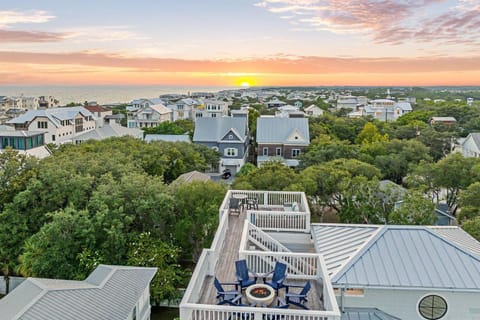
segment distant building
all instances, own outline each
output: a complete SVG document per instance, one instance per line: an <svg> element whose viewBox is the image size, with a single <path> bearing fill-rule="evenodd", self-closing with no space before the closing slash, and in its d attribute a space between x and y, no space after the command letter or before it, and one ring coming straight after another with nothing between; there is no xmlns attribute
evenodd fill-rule
<svg viewBox="0 0 480 320"><path fill-rule="evenodd" d="M248 130L248 123L247 118L227 117L210 118L198 118L195 124L195 129L193 139L194 144L201 144L219 152L220 156L219 173L228 168L234 176L246 162L248 154L249 139Z"/></svg>
<svg viewBox="0 0 480 320"><path fill-rule="evenodd" d="M380 121L394 121L413 110L409 102L403 101L396 102L392 100L386 99L378 99L370 101L370 103L362 107L359 107L359 111L362 110L362 116L370 116Z"/></svg>
<svg viewBox="0 0 480 320"><path fill-rule="evenodd" d="M44 158L50 155L50 151L46 148L45 143L45 133L38 131L30 131L8 130L0 130L0 152L3 152L6 148L10 148L22 154L36 157L40 159Z"/></svg>
<svg viewBox="0 0 480 320"><path fill-rule="evenodd" d="M464 157L476 157L476 158L480 157L480 133L471 133L462 141L461 146L462 153Z"/></svg>
<svg viewBox="0 0 480 320"><path fill-rule="evenodd" d="M194 120L195 109L201 105L201 102L190 98L185 98L178 101L165 106L171 110L172 110L172 121L183 120Z"/></svg>
<svg viewBox="0 0 480 320"><path fill-rule="evenodd" d="M430 124L433 125L438 124L449 125L453 125L457 123L456 119L453 117L431 117L430 120Z"/></svg>
<svg viewBox="0 0 480 320"><path fill-rule="evenodd" d="M467 97L466 102L468 106L472 106L474 101L474 99L472 98L468 98Z"/></svg>
<svg viewBox="0 0 480 320"><path fill-rule="evenodd" d="M359 104L358 100L359 99L355 96L347 95L349 96L338 96L337 103L337 110L344 109L346 109L355 110L358 104Z"/></svg>
<svg viewBox="0 0 480 320"><path fill-rule="evenodd" d="M324 111L324 110L313 104L308 107L304 109L305 112L307 116L312 117L318 117L323 115Z"/></svg>
<svg viewBox="0 0 480 320"><path fill-rule="evenodd" d="M131 112L135 112L141 109L154 105L160 105L158 104L164 105L168 102L165 99L155 98L148 99L143 98L139 99L136 99L132 101L126 109L127 111Z"/></svg>
<svg viewBox="0 0 480 320"><path fill-rule="evenodd" d="M149 320L151 312L150 299L150 283L158 268L147 268L99 265L84 281L32 278L27 279L9 294L0 300L0 319L60 320L69 319L83 320L102 319L129 320L135 319L140 320Z"/></svg>
<svg viewBox="0 0 480 320"><path fill-rule="evenodd" d="M195 122L199 118L218 118L228 116L228 103L223 101L217 100L203 100L201 104L195 109Z"/></svg>
<svg viewBox="0 0 480 320"><path fill-rule="evenodd" d="M84 107L93 114L96 120L96 125L97 127L101 127L104 125L105 121L105 117L113 115L112 109L108 109L103 107L99 105L88 105Z"/></svg>
<svg viewBox="0 0 480 320"><path fill-rule="evenodd" d="M305 151L310 143L308 119L304 118L289 118L267 117L259 117L257 120L257 127L256 140L258 147L257 165L260 167L264 162L278 159L290 167L295 167L299 165L298 156Z"/></svg>
<svg viewBox="0 0 480 320"><path fill-rule="evenodd" d="M127 128L146 128L155 127L159 125L160 123L168 121L172 121L172 111L166 107L162 104L155 105L149 105L141 108L134 112L129 113L127 121Z"/></svg>
<svg viewBox="0 0 480 320"><path fill-rule="evenodd" d="M139 139L143 139L143 130L136 128L127 128L113 122L112 123L104 125L93 130L80 134L73 138L73 141L77 144L90 140L102 140L110 138L126 136L130 136Z"/></svg>
<svg viewBox="0 0 480 320"><path fill-rule="evenodd" d="M265 103L265 106L268 108L278 108L286 105L288 104L284 102L279 100L276 98L273 99Z"/></svg>
<svg viewBox="0 0 480 320"><path fill-rule="evenodd" d="M87 131L93 130L97 127L92 113L83 107L66 107L64 108L54 108L43 110L31 110L7 122L9 124L14 126L16 130L29 131L40 131L45 133L45 144L51 143L60 144L73 141L76 136Z"/></svg>

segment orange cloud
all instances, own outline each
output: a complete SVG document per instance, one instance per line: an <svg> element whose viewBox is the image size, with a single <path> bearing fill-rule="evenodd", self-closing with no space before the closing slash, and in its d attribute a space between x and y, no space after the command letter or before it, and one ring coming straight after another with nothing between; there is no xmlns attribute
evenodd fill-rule
<svg viewBox="0 0 480 320"><path fill-rule="evenodd" d="M4 70L0 77L0 83L53 83L84 84L132 84L225 85L235 85L247 78L258 86L267 85L480 85L480 56L465 57L369 58L305 57L285 57L281 56L267 58L232 60L190 60L159 58L135 58L97 52L51 53L0 52L0 70Z"/></svg>
<svg viewBox="0 0 480 320"><path fill-rule="evenodd" d="M51 42L62 41L68 35L60 33L43 32L31 31L24 31L2 30L0 28L0 43L26 42Z"/></svg>

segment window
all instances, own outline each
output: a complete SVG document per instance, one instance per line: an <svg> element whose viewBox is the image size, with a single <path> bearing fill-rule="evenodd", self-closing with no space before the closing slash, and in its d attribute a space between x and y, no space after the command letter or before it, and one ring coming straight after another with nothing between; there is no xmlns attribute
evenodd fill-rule
<svg viewBox="0 0 480 320"><path fill-rule="evenodd" d="M55 135L52 135L52 141L55 141Z"/></svg>
<svg viewBox="0 0 480 320"><path fill-rule="evenodd" d="M295 158L299 156L301 152L301 150L299 149L292 149L292 153L290 154L292 154L292 158Z"/></svg>
<svg viewBox="0 0 480 320"><path fill-rule="evenodd" d="M232 157L237 156L238 152L239 151L235 148L226 148L224 151L224 155L228 157Z"/></svg>
<svg viewBox="0 0 480 320"><path fill-rule="evenodd" d="M76 119L75 120L75 132L82 132L84 130L83 125L83 118L78 118Z"/></svg>
<svg viewBox="0 0 480 320"><path fill-rule="evenodd" d="M277 146L276 151L276 156L282 156L282 152L281 148L278 148Z"/></svg>
<svg viewBox="0 0 480 320"><path fill-rule="evenodd" d="M345 289L344 290L344 295L347 296L364 296L364 289L360 288L347 288ZM340 296L341 294L341 289L339 288L334 288L334 292L336 296Z"/></svg>
<svg viewBox="0 0 480 320"><path fill-rule="evenodd" d="M214 113L210 116L214 118L218 116L216 115L218 114Z"/></svg>
<svg viewBox="0 0 480 320"><path fill-rule="evenodd" d="M38 121L37 124L38 128L41 129L47 129L48 127L48 122L46 121Z"/></svg>
<svg viewBox="0 0 480 320"><path fill-rule="evenodd" d="M268 156L268 147L264 147L263 150L263 156Z"/></svg>
<svg viewBox="0 0 480 320"><path fill-rule="evenodd" d="M418 310L421 316L426 319L430 320L434 320L441 319L446 314L447 310L447 304L444 298L436 295L430 295L423 297L420 301L418 306Z"/></svg>

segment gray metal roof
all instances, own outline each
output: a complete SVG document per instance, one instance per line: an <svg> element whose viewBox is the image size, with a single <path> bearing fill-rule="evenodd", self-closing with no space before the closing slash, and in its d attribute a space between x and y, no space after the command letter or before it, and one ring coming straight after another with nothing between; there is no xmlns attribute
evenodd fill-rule
<svg viewBox="0 0 480 320"><path fill-rule="evenodd" d="M471 137L474 143L477 147L479 150L480 148L480 133L470 133L469 136L466 137L462 143L462 144L466 142L469 137Z"/></svg>
<svg viewBox="0 0 480 320"><path fill-rule="evenodd" d="M315 246L317 252L322 254L324 258L330 276L334 276L347 262L351 260L366 243L377 233L381 226L365 225L355 225L319 224L312 224L311 231Z"/></svg>
<svg viewBox="0 0 480 320"><path fill-rule="evenodd" d="M400 318L395 317L388 314L378 309L374 308L345 308L341 316L341 320L400 320Z"/></svg>
<svg viewBox="0 0 480 320"><path fill-rule="evenodd" d="M257 130L256 137L257 143L275 143L284 144L289 143L299 145L307 145L310 143L308 119L306 118L289 118L267 117L259 117L257 120ZM299 139L295 141L296 132L300 135Z"/></svg>
<svg viewBox="0 0 480 320"><path fill-rule="evenodd" d="M475 239L461 228L456 226L429 226L428 228L448 240L458 245L476 255L480 257L480 242Z"/></svg>
<svg viewBox="0 0 480 320"><path fill-rule="evenodd" d="M424 226L384 226L332 279L333 285L343 285L369 287L434 289L440 290L480 291L480 258L451 241Z"/></svg>
<svg viewBox="0 0 480 320"><path fill-rule="evenodd" d="M21 124L26 123L31 121L37 117L45 117L49 118L54 125L59 126L61 120L73 120L79 112L84 116L93 116L91 112L81 106L76 107L53 108L42 110L30 110L23 114L7 122L11 124Z"/></svg>
<svg viewBox="0 0 480 320"><path fill-rule="evenodd" d="M111 123L95 129L83 133L76 136L73 140L80 141L85 141L93 139L94 140L101 140L110 138L115 137L128 136L132 136L138 138L143 138L143 130L136 128L127 128L122 126L115 123Z"/></svg>
<svg viewBox="0 0 480 320"><path fill-rule="evenodd" d="M85 281L73 281L30 278L26 280L8 295L0 300L0 320L6 320L61 320L120 320L128 318L140 297L149 284L156 272L157 268L143 268L100 265Z"/></svg>
<svg viewBox="0 0 480 320"><path fill-rule="evenodd" d="M217 142L221 140L231 129L234 129L235 134L243 141L247 138L246 134L247 124L247 119L239 117L221 117L217 118L210 117L206 118L200 118L196 119L195 124L195 129L193 139L194 142Z"/></svg>
<svg viewBox="0 0 480 320"><path fill-rule="evenodd" d="M156 141L177 142L191 142L188 134L178 135L158 134L147 134L145 137L145 141L148 142Z"/></svg>

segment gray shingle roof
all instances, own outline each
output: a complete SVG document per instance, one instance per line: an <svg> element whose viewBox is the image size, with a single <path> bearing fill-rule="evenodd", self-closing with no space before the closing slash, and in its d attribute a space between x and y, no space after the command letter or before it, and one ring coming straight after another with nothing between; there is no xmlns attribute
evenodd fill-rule
<svg viewBox="0 0 480 320"><path fill-rule="evenodd" d="M300 140L296 141L292 140L292 144L303 144L308 145L310 141L308 119L304 118L288 118L266 117L259 117L257 120L257 132L256 137L257 143L277 143L282 144L287 143L289 138L297 132L301 135Z"/></svg>
<svg viewBox="0 0 480 320"><path fill-rule="evenodd" d="M221 140L231 129L234 129L235 134L241 136L239 137L243 142L247 138L246 134L247 122L247 118L227 117L222 117L218 118L200 118L196 119L195 125L195 129L193 139L194 142L217 142Z"/></svg>
<svg viewBox="0 0 480 320"><path fill-rule="evenodd" d="M0 320L12 320L16 319L27 320L120 320L128 318L140 297L149 284L156 272L156 268L143 268L100 265L85 281L73 281L29 278L0 301Z"/></svg>
<svg viewBox="0 0 480 320"><path fill-rule="evenodd" d="M411 288L457 290L463 291L467 290L480 291L480 258L425 226L383 226L381 231L367 243L332 279L333 284L372 287L400 288L405 287Z"/></svg>

